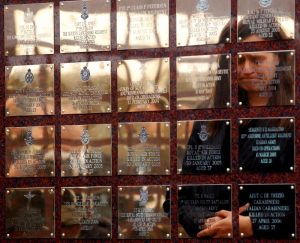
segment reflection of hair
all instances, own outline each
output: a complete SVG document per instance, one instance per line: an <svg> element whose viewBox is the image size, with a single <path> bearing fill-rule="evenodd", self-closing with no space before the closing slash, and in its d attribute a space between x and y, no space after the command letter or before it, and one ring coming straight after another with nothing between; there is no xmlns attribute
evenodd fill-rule
<svg viewBox="0 0 300 243"><path fill-rule="evenodd" d="M291 71L285 71L277 72L276 78L277 76L279 80L279 84L271 84L276 86L276 90L271 92L274 94L270 98L267 105L286 105L290 104L290 100L293 99L294 88L293 87L293 75L294 69L292 65L293 61L293 57L287 52L278 52L273 55L277 55L279 59L278 67L285 66L291 66ZM257 35L251 33L251 29L249 24L244 24L242 19L238 25L238 34L242 39L246 39L248 37L252 35ZM272 37L264 37L258 36L261 38L266 40L272 40L274 39L279 40L283 40L287 38L281 27L278 32L274 32ZM238 94L239 99L244 105L248 105L247 92L239 87ZM274 17L272 17L272 23L278 23Z"/></svg>

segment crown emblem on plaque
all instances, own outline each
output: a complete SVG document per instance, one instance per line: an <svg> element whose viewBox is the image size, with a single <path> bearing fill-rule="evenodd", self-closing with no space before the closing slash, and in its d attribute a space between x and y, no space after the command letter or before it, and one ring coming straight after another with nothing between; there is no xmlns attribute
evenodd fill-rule
<svg viewBox="0 0 300 243"><path fill-rule="evenodd" d="M86 3L83 3L83 5L81 13L81 18L84 20L88 19L89 15L88 14L88 9Z"/></svg>
<svg viewBox="0 0 300 243"><path fill-rule="evenodd" d="M196 9L201 12L205 12L208 11L209 7L208 1L206 0L198 0L197 2Z"/></svg>
<svg viewBox="0 0 300 243"><path fill-rule="evenodd" d="M27 8L27 10L28 11L24 12L24 21L25 23L29 23L33 22L33 12L29 9L31 8Z"/></svg>
<svg viewBox="0 0 300 243"><path fill-rule="evenodd" d="M266 8L264 7L268 7L272 4L272 0L259 0L259 2L260 6Z"/></svg>
<svg viewBox="0 0 300 243"><path fill-rule="evenodd" d="M86 66L81 70L80 75L82 81L88 81L90 77L90 71L89 70Z"/></svg>
<svg viewBox="0 0 300 243"><path fill-rule="evenodd" d="M33 82L34 78L34 76L32 72L31 73L31 69L28 69L27 73L25 75L25 81L27 84L31 84Z"/></svg>
<svg viewBox="0 0 300 243"><path fill-rule="evenodd" d="M82 135L81 136L81 140L82 144L86 145L89 144L90 140L90 137L87 129L84 129Z"/></svg>
<svg viewBox="0 0 300 243"><path fill-rule="evenodd" d="M208 134L206 125L201 125L201 130L198 134L200 140L204 142L205 141L208 139Z"/></svg>
<svg viewBox="0 0 300 243"><path fill-rule="evenodd" d="M26 131L26 132L24 140L27 146L29 146L33 145L34 141L34 139L32 135L32 131L30 130Z"/></svg>
<svg viewBox="0 0 300 243"><path fill-rule="evenodd" d="M148 190L146 190L140 189L140 195L139 206L145 206L147 204L148 200Z"/></svg>
<svg viewBox="0 0 300 243"><path fill-rule="evenodd" d="M139 134L139 139L141 143L146 143L148 139L148 135L149 136L147 132L145 127L143 127L142 126L141 131Z"/></svg>
<svg viewBox="0 0 300 243"><path fill-rule="evenodd" d="M35 195L30 192L29 192L23 196L26 198L27 198L27 208L29 211L31 201L33 197L34 199Z"/></svg>

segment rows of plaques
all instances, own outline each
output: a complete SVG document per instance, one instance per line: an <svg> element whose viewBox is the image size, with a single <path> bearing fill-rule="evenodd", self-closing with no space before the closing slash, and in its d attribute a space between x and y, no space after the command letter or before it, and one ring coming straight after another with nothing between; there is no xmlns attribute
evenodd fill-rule
<svg viewBox="0 0 300 243"><path fill-rule="evenodd" d="M60 53L107 51L111 51L111 0L85 0L83 1L60 1L59 6L60 38ZM169 0L118 0L116 18L117 50L155 48L169 48L169 24ZM5 56L24 55L54 54L54 2L44 3L5 5L4 16ZM231 0L224 0L221 6L218 0L188 0L184 1L176 0L176 47L210 44L226 43L231 42ZM295 38L295 0L238 0L237 18L238 22L238 42L248 42L270 40L287 40Z"/></svg>
<svg viewBox="0 0 300 243"><path fill-rule="evenodd" d="M254 172L294 172L295 154L295 135L294 118L247 118L239 120L239 170ZM178 174L196 174L218 172L231 172L231 125L229 120L191 120L177 122L177 168ZM131 123L118 123L118 175L170 175L170 122L133 122ZM71 177L76 176L112 176L112 128L110 124L89 124L87 125L62 125L61 130L61 176ZM5 165L7 177L48 177L55 176L55 130L53 126L33 126L29 127L6 127Z"/></svg>
<svg viewBox="0 0 300 243"><path fill-rule="evenodd" d="M262 106L276 106L295 105L295 50L289 50L285 51L276 51L248 52L238 53L238 95L239 105L251 107ZM227 54L215 54L213 55L189 56L177 57L176 64L177 110L216 108L225 108L231 106L231 56ZM170 110L170 58L152 58L150 59L135 59L119 61L117 69L117 92L118 112L160 111L165 110ZM61 95L61 114L68 114L107 113L111 112L111 61L106 61L66 63L60 64L61 81L60 85ZM6 116L54 115L54 64L42 64L40 65L7 66L5 73Z"/></svg>
<svg viewBox="0 0 300 243"><path fill-rule="evenodd" d="M239 234L242 239L250 237L272 239L296 239L295 184L240 184L239 189ZM232 185L218 185L177 185L177 213L178 225L177 229L179 238L204 238L216 236L220 238L231 238L233 233L232 216ZM171 239L171 187L167 185L147 185L145 186L119 186L117 195L118 221L118 239ZM70 239L112 239L112 188L108 186L96 186L94 187L69 187L61 188L61 202L60 206L61 218L61 238ZM55 188L6 188L6 237L11 239L20 238L55 238L55 232ZM225 225L229 226L220 232L219 228Z"/></svg>

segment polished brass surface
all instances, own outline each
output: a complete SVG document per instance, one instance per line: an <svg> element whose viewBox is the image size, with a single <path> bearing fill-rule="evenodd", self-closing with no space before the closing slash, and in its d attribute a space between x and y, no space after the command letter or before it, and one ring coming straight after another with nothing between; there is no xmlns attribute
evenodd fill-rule
<svg viewBox="0 0 300 243"><path fill-rule="evenodd" d="M5 156L6 177L49 177L55 175L54 153L55 145L55 140L54 138L55 134L54 127L50 126L35 126L31 127L6 127Z"/></svg>
<svg viewBox="0 0 300 243"><path fill-rule="evenodd" d="M54 201L55 193L54 188L49 188L6 188L6 214L5 219L6 237L9 239L36 238L55 238L55 199Z"/></svg>
<svg viewBox="0 0 300 243"><path fill-rule="evenodd" d="M169 212L165 212L164 209L169 208L170 210L170 200L166 200L166 195L170 193L170 186L152 186L148 185L146 186L133 186L119 187L118 191L118 239L169 239L171 236L171 225Z"/></svg>
<svg viewBox="0 0 300 243"><path fill-rule="evenodd" d="M295 39L295 0L287 0L283 1L279 0L238 0L238 42L250 42L270 40L282 40ZM244 34L250 32L249 36L244 36ZM250 38L250 36L256 36L256 39Z"/></svg>
<svg viewBox="0 0 300 243"><path fill-rule="evenodd" d="M157 48L165 48L169 46L169 0L119 0L117 3L117 47L119 50L134 49Z"/></svg>
<svg viewBox="0 0 300 243"><path fill-rule="evenodd" d="M170 69L169 58L154 58L150 59L138 59L119 61L117 71L118 79L118 112L134 112L147 111L170 110Z"/></svg>
<svg viewBox="0 0 300 243"><path fill-rule="evenodd" d="M111 187L67 187L61 189L61 195L62 199L61 206L61 232L62 238L71 239L110 239L112 234L112 214Z"/></svg>
<svg viewBox="0 0 300 243"><path fill-rule="evenodd" d="M186 56L178 57L176 62L177 78L177 110L195 109L216 108L224 108L230 106L231 100L230 88L231 84L230 61L230 55L222 54L214 54L216 55Z"/></svg>
<svg viewBox="0 0 300 243"><path fill-rule="evenodd" d="M170 124L167 122L145 122L141 123L123 123L119 124L118 151L118 173L121 175L165 175L170 173Z"/></svg>
<svg viewBox="0 0 300 243"><path fill-rule="evenodd" d="M5 5L4 10L4 40L5 54L6 56L27 55L54 54L54 3L35 3L33 4L27 4Z"/></svg>
<svg viewBox="0 0 300 243"><path fill-rule="evenodd" d="M5 116L20 116L43 115L54 115L54 65L27 65L25 66L9 66L5 67L5 93L6 97L5 108Z"/></svg>
<svg viewBox="0 0 300 243"><path fill-rule="evenodd" d="M100 62L91 62L69 63L65 63L61 64L61 114L75 114L98 113L106 113L111 112L111 65L109 61L102 61Z"/></svg>
<svg viewBox="0 0 300 243"><path fill-rule="evenodd" d="M88 125L63 125L61 129L61 176L111 176L111 158L112 154L111 125L107 124L92 124Z"/></svg>
<svg viewBox="0 0 300 243"><path fill-rule="evenodd" d="M185 46L202 45L209 44L226 43L230 42L231 1L229 0L223 0L221 5L219 0L190 0L184 1L180 0L176 0L176 36L177 46ZM222 32L226 27L230 30L223 37Z"/></svg>
<svg viewBox="0 0 300 243"><path fill-rule="evenodd" d="M60 2L60 52L63 53L86 52L101 51L110 51L111 34L110 36L111 26L110 18L111 14L111 2L106 0L88 0L84 1L64 1Z"/></svg>

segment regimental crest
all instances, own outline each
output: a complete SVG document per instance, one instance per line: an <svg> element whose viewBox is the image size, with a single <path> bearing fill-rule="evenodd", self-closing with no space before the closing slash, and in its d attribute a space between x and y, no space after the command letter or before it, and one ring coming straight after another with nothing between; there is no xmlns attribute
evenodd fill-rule
<svg viewBox="0 0 300 243"><path fill-rule="evenodd" d="M210 9L209 8L208 0L197 0L197 2L196 9L200 12L206 12Z"/></svg>
<svg viewBox="0 0 300 243"><path fill-rule="evenodd" d="M82 70L81 69L80 76L82 81L88 81L90 78L90 72L88 68L87 67L86 65Z"/></svg>
<svg viewBox="0 0 300 243"><path fill-rule="evenodd" d="M259 2L260 6L264 8L268 7L272 4L272 0L259 0Z"/></svg>
<svg viewBox="0 0 300 243"><path fill-rule="evenodd" d="M148 135L149 136L147 132L145 127L142 127L140 132L139 135L139 139L141 143L146 143L148 139Z"/></svg>
<svg viewBox="0 0 300 243"><path fill-rule="evenodd" d="M27 73L25 75L25 81L27 84L31 84L34 80L34 76L32 72L31 73L31 69L28 69Z"/></svg>
<svg viewBox="0 0 300 243"><path fill-rule="evenodd" d="M29 9L31 8L27 8L27 10L28 11L24 12L24 22L27 23L32 23L33 21L33 12Z"/></svg>
<svg viewBox="0 0 300 243"><path fill-rule="evenodd" d="M30 130L26 131L26 132L24 140L27 146L30 146L34 144L34 139L32 135L32 131Z"/></svg>
<svg viewBox="0 0 300 243"><path fill-rule="evenodd" d="M88 19L89 15L88 14L88 10L87 5L84 1L81 13L81 18L84 20Z"/></svg>
<svg viewBox="0 0 300 243"><path fill-rule="evenodd" d="M90 137L87 129L84 129L82 135L81 136L81 140L82 144L87 145L88 145L90 141Z"/></svg>
<svg viewBox="0 0 300 243"><path fill-rule="evenodd" d="M146 189L147 190L140 189L140 195L139 206L145 206L147 204L148 200L148 190Z"/></svg>
<svg viewBox="0 0 300 243"><path fill-rule="evenodd" d="M29 192L23 196L26 198L27 198L27 210L31 209L30 208L30 204L33 197L34 199L35 195L30 192Z"/></svg>
<svg viewBox="0 0 300 243"><path fill-rule="evenodd" d="M205 141L208 139L208 134L206 125L201 125L201 130L198 134L200 140L204 142Z"/></svg>

